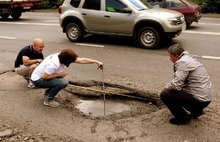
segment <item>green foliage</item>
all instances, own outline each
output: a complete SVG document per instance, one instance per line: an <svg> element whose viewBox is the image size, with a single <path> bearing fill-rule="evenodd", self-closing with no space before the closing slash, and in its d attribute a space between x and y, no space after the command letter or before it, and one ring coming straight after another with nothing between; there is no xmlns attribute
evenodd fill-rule
<svg viewBox="0 0 220 142"><path fill-rule="evenodd" d="M42 0L41 5L37 7L39 8L37 9L44 9L53 8L57 8L62 4L64 0Z"/></svg>
<svg viewBox="0 0 220 142"><path fill-rule="evenodd" d="M42 0L41 5L37 7L40 9L46 9L50 8L49 5L49 0Z"/></svg>
<svg viewBox="0 0 220 142"><path fill-rule="evenodd" d="M220 0L191 0L194 2L198 4L202 7L202 12L205 13L220 13L220 7L219 9L220 5Z"/></svg>

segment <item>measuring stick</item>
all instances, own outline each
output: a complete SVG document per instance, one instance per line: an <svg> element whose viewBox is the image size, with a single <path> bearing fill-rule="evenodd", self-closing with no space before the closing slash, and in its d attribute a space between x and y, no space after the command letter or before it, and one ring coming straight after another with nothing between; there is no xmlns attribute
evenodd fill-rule
<svg viewBox="0 0 220 142"><path fill-rule="evenodd" d="M104 73L102 68L102 90L106 89L105 88L104 81ZM104 116L106 111L105 100L106 100L105 97L105 93L103 93L104 105Z"/></svg>

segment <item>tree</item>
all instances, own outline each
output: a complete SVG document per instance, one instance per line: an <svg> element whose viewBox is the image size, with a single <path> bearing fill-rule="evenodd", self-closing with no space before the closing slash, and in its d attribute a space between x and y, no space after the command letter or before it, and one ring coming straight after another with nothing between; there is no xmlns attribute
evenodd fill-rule
<svg viewBox="0 0 220 142"><path fill-rule="evenodd" d="M202 7L202 12L205 13L220 13L220 8L219 10L220 4L220 0L191 0L194 2L198 4Z"/></svg>

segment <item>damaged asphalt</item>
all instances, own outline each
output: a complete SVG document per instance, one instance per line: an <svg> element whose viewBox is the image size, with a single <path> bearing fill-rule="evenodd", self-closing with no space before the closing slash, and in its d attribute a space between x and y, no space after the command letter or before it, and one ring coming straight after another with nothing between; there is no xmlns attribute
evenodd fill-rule
<svg viewBox="0 0 220 142"><path fill-rule="evenodd" d="M17 142L21 141L36 142L152 142L168 142L172 141L195 142L218 141L220 137L219 131L220 127L220 122L219 118L220 112L220 106L218 100L212 102L209 107L205 110L205 114L198 119L192 121L189 125L181 126L174 126L168 123L168 121L171 116L170 112L166 109L156 107L150 103L141 102L129 111L125 111L121 113L99 117L95 117L81 113L74 105L77 104L77 96L72 94L78 93L79 99L83 98L87 98L90 93L98 99L103 99L101 94L105 93L108 99L114 95L127 98L127 96L119 96L123 94L148 99L150 95L158 95L150 92L115 84L105 82L106 87L103 92L101 85L102 82L91 81L87 82L74 81L70 80L70 85L59 93L57 100L62 103L60 108L50 108L43 105L43 89L28 89L25 81L8 67L4 64L0 64L0 109L0 135L1 133L0 141L9 142ZM150 101L157 100L157 97ZM130 106L134 106L132 102Z"/></svg>

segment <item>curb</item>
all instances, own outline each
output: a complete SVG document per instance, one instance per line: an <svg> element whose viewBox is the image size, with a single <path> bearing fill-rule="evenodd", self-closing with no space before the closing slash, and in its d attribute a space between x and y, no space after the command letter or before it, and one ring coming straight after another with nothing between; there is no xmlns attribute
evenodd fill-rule
<svg viewBox="0 0 220 142"><path fill-rule="evenodd" d="M0 63L0 75L6 72L10 71L14 70L13 69L9 67L2 63Z"/></svg>
<svg viewBox="0 0 220 142"><path fill-rule="evenodd" d="M214 18L220 18L220 14L214 13L206 13L201 15L203 16L201 17Z"/></svg>

